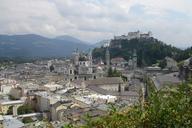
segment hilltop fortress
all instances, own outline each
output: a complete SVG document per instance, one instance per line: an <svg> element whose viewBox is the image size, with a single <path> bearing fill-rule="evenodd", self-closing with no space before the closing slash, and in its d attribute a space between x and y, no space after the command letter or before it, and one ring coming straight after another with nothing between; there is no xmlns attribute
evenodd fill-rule
<svg viewBox="0 0 192 128"><path fill-rule="evenodd" d="M128 34L127 35L115 36L113 37L115 38L110 41L110 48L121 48L122 47L120 42L122 41L120 40L125 40L140 39L150 39L152 36L152 32L148 31L150 32L145 33L139 32L141 31L137 31L135 32L128 32Z"/></svg>
<svg viewBox="0 0 192 128"><path fill-rule="evenodd" d="M152 32L149 31L148 33L142 33L139 31L135 31L137 32L129 32L128 35L114 36L114 40L129 40L137 38L148 38L152 37Z"/></svg>

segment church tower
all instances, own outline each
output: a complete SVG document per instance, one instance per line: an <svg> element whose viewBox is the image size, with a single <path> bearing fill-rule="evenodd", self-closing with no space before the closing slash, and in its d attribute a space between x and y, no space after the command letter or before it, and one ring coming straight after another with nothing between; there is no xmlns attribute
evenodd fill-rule
<svg viewBox="0 0 192 128"><path fill-rule="evenodd" d="M73 62L75 66L77 66L79 62L79 55L80 57L79 52L77 48L76 51L73 52Z"/></svg>
<svg viewBox="0 0 192 128"><path fill-rule="evenodd" d="M137 67L137 52L134 48L133 55L133 69L136 69Z"/></svg>
<svg viewBox="0 0 192 128"><path fill-rule="evenodd" d="M111 67L110 66L110 55L108 47L107 47L105 56L107 68Z"/></svg>
<svg viewBox="0 0 192 128"><path fill-rule="evenodd" d="M89 50L88 57L89 62L90 60L90 65L92 65L92 50Z"/></svg>

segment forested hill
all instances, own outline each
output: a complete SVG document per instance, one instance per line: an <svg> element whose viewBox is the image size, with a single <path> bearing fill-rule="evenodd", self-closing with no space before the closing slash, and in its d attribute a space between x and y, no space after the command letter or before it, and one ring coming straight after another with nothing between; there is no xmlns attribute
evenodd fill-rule
<svg viewBox="0 0 192 128"><path fill-rule="evenodd" d="M138 60L138 65L141 66L146 66L151 65L157 63L161 60L165 58L167 56L171 57L178 61L180 61L189 58L191 53L192 53L192 48L190 48L186 50L182 50L178 48L166 44L154 38L150 38L146 39L142 38L143 39L122 40L112 40L110 46L109 50L110 52L111 58L118 57L123 57L124 59L129 60L130 56L131 58L133 53L134 48L137 52ZM93 57L96 58L100 58L104 59L105 57L105 49L107 48L102 47L100 48L95 48L93 51Z"/></svg>

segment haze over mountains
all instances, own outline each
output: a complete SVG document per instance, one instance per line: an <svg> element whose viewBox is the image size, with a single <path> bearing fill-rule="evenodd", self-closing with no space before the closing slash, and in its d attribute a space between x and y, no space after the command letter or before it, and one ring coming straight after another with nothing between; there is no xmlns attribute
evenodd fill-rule
<svg viewBox="0 0 192 128"><path fill-rule="evenodd" d="M32 34L26 34L24 35L0 35L0 57L62 57L71 55L72 52L77 48L82 51L86 51L93 46L89 45L88 43L67 35L63 36L59 36L55 38L49 38L38 35Z"/></svg>

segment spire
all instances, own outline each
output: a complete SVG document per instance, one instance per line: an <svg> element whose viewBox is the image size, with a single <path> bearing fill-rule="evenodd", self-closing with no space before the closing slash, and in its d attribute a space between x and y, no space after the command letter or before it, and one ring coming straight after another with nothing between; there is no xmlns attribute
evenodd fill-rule
<svg viewBox="0 0 192 128"><path fill-rule="evenodd" d="M108 47L106 49L106 53L105 57L106 61L106 64L109 69L110 65L110 55Z"/></svg>
<svg viewBox="0 0 192 128"><path fill-rule="evenodd" d="M133 57L137 57L137 53L135 48L133 52Z"/></svg>
<svg viewBox="0 0 192 128"><path fill-rule="evenodd" d="M134 49L133 54L133 69L136 69L137 67L137 53L136 49Z"/></svg>
<svg viewBox="0 0 192 128"><path fill-rule="evenodd" d="M88 55L89 53L89 56L92 56L92 51L89 47Z"/></svg>
<svg viewBox="0 0 192 128"><path fill-rule="evenodd" d="M92 51L93 50L89 49L88 57L89 61L91 61L92 64Z"/></svg>

